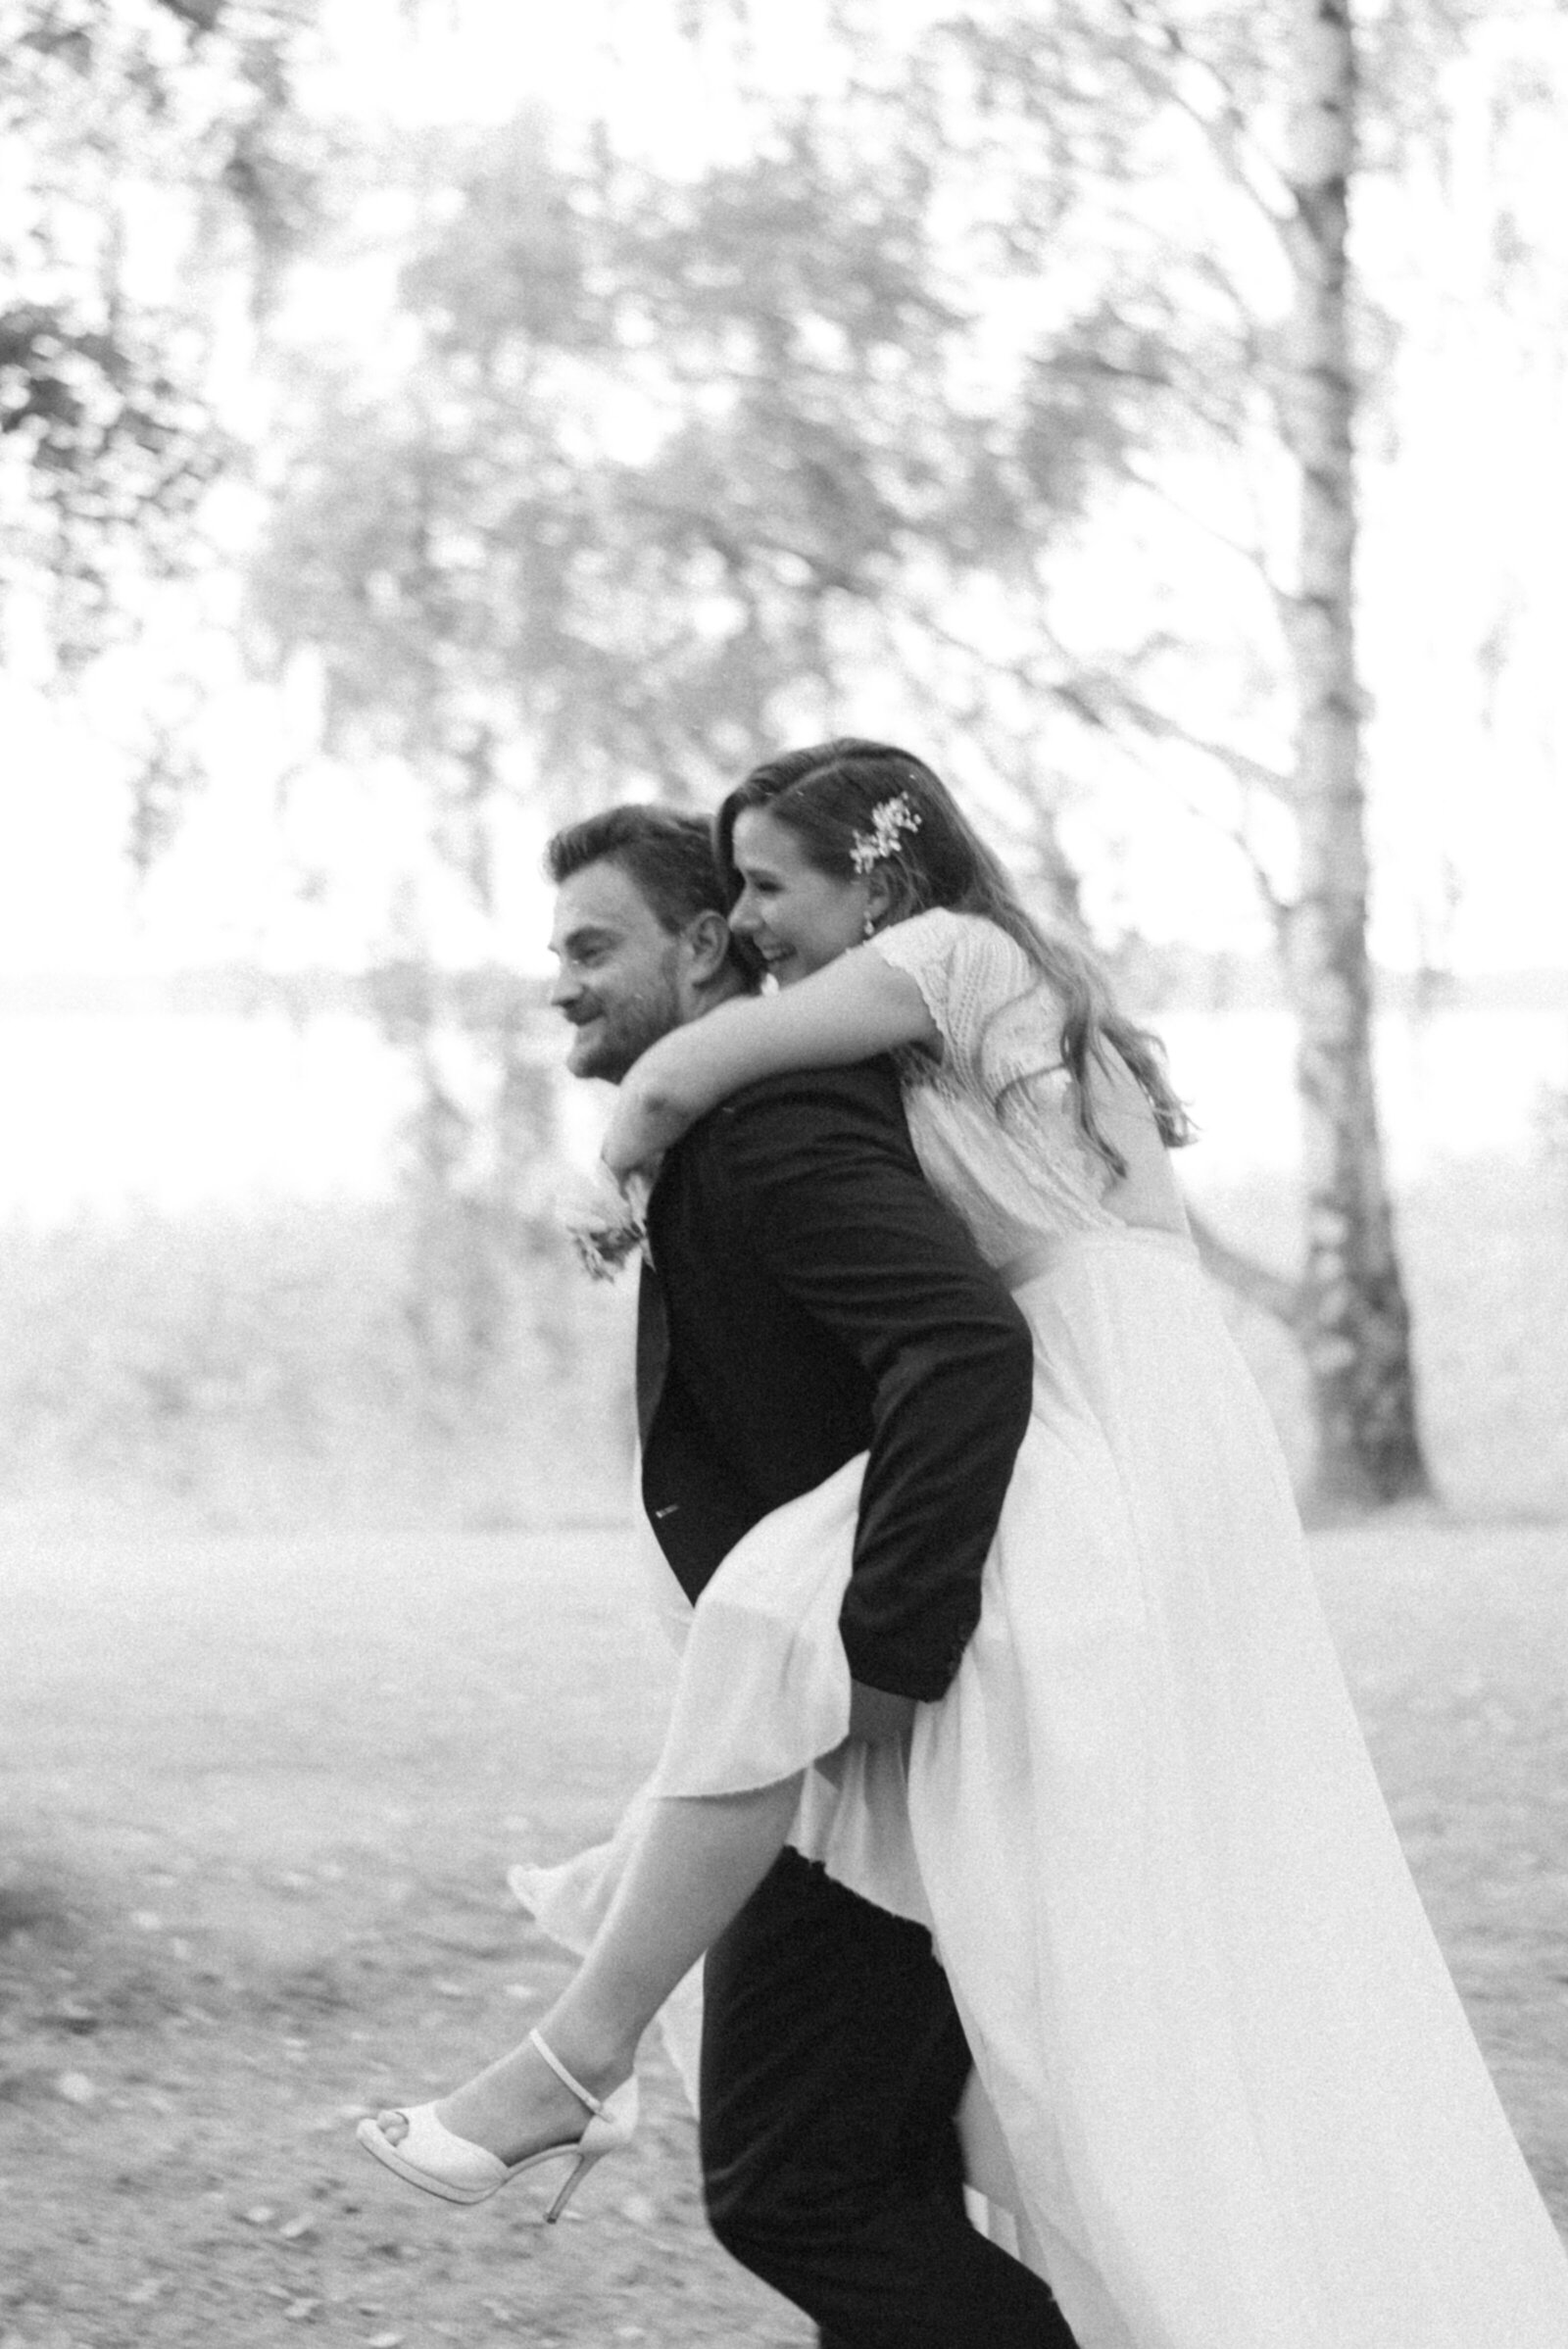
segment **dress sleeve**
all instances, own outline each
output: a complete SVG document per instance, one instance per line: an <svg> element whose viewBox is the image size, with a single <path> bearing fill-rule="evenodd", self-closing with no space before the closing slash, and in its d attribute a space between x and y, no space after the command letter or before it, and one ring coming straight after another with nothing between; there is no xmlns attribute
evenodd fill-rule
<svg viewBox="0 0 1568 2349"><path fill-rule="evenodd" d="M1039 1067L1039 976L1017 943L988 919L938 907L890 926L870 939L867 949L916 981L942 1042L944 1061L956 1077L981 1093L995 1094L1013 1072L996 1064L1007 1022L997 1020L1011 1005L1028 1006L1027 1023L1034 1031L1032 1064ZM1004 1050L1001 1056L1010 1062L1013 1053Z"/></svg>

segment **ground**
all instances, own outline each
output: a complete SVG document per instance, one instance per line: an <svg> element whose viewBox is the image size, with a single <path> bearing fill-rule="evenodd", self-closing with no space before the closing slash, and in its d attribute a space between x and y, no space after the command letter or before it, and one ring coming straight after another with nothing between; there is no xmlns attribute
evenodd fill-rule
<svg viewBox="0 0 1568 2349"><path fill-rule="evenodd" d="M501 1874L517 1855L559 1856L605 1832L655 1746L671 1665L642 1610L630 1539L615 1525L528 1535L221 1537L21 1525L3 1528L5 1839L0 1878L0 2349L296 2343L301 2328L379 2349L405 2344L805 2344L810 2329L716 2250L700 2221L692 2127L662 2058L647 2057L648 2121L631 2154L596 2173L560 2229L545 2229L526 2184L472 2212L454 2211L402 2189L358 2152L351 2124L368 2105L433 2092L511 2038L549 1995L563 1964L508 1901ZM1399 1831L1514 2123L1560 2224L1568 2223L1568 1529L1550 1525L1458 1525L1423 1518L1315 1537L1313 1559Z"/></svg>

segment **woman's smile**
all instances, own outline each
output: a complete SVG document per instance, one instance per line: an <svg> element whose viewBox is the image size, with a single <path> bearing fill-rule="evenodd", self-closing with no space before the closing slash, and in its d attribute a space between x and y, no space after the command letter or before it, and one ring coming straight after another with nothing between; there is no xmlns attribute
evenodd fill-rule
<svg viewBox="0 0 1568 2349"><path fill-rule="evenodd" d="M824 872L808 861L798 836L761 809L747 809L736 819L731 852L743 888L730 912L731 927L748 940L779 986L788 985L823 967L863 938L868 906L867 883L859 876L844 878Z"/></svg>

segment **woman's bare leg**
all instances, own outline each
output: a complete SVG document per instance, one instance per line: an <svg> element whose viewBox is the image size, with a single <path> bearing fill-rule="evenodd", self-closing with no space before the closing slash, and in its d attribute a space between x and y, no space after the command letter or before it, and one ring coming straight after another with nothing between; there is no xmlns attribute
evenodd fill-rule
<svg viewBox="0 0 1568 2349"><path fill-rule="evenodd" d="M745 1903L779 1854L795 1815L801 1783L799 1776L733 1796L656 1798L604 1921L572 1981L538 2025L542 2034L566 2068L594 2093L605 2096L631 2074L640 2037L667 1997ZM435 2105L445 2127L510 2161L581 2133L584 2110L525 2041ZM400 2141L405 2124L393 2113L380 2116L381 2129L393 2143Z"/></svg>

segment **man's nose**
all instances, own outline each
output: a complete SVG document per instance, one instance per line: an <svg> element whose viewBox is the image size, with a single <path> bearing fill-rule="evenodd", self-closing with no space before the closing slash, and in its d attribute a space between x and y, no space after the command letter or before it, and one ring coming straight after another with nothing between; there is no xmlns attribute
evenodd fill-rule
<svg viewBox="0 0 1568 2349"><path fill-rule="evenodd" d="M578 977L564 965L558 967L550 988L548 1000L553 1007L564 1007L576 1000L581 992L581 983Z"/></svg>

